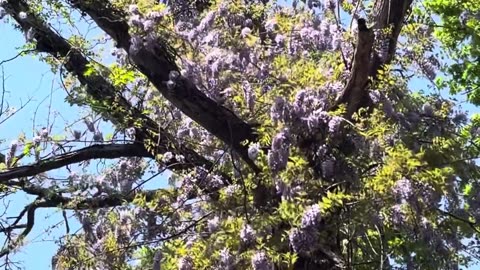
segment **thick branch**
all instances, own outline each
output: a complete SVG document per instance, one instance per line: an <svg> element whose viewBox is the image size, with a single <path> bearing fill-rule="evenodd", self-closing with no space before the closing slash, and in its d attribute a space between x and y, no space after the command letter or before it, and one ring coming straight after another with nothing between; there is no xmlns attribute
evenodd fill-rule
<svg viewBox="0 0 480 270"><path fill-rule="evenodd" d="M128 101L123 98L115 87L102 76L97 74L85 75L88 68L91 64L78 49L72 47L64 38L59 35L48 26L38 17L30 12L28 4L24 1L9 1L4 6L11 16L15 19L22 29L26 32L33 28L37 42L37 50L48 53L64 62L67 70L75 75L82 84L86 86L87 92L94 98L99 101L104 101L112 107L106 114L106 118L115 123L121 123L128 126L132 126L132 123L126 123L126 121L134 121L143 120L142 134L136 134L140 137L149 138L156 143L155 153L160 153L171 152L180 154L184 156L186 164L181 168L199 166L205 166L207 169L212 168L213 164L193 150L175 142L178 141L173 136L158 126L158 124L130 105ZM28 13L27 19L19 18L18 14L23 11Z"/></svg>
<svg viewBox="0 0 480 270"><path fill-rule="evenodd" d="M9 180L17 178L28 177L59 168L75 163L92 159L113 159L123 157L153 157L141 144L110 144L108 145L95 145L46 159L34 164L16 167L4 172L0 172L0 183L3 183Z"/></svg>
<svg viewBox="0 0 480 270"><path fill-rule="evenodd" d="M413 0L377 0L375 3L375 7L373 11L373 18L375 22L374 29L387 29L391 27L390 34L388 40L388 52L386 56L383 60L377 55L374 56L374 62L371 67L371 76L376 77L379 68L384 64L389 64L393 59L395 54L397 42L407 13L411 7Z"/></svg>
<svg viewBox="0 0 480 270"><path fill-rule="evenodd" d="M203 93L191 82L185 82L181 84L177 84L174 89L168 89L164 83L169 80L169 75L171 71L178 71L173 54L163 40L159 39L156 47L152 49L140 48L138 52L129 55L140 71L147 76L164 97L188 116L214 135L233 148L253 169L257 168L254 164L248 157L246 146L240 144L244 141L256 141L256 136L252 127L226 108L220 105L209 98ZM126 15L122 12L109 5L107 1L96 0L86 1L81 1L71 0L72 5L90 16L97 24L102 29L108 34L117 42L117 46L122 48L129 52L131 43L130 40L129 27L126 21Z"/></svg>
<svg viewBox="0 0 480 270"><path fill-rule="evenodd" d="M374 41L374 35L372 31L366 27L366 23L364 19L358 19L358 29L357 44L355 52L353 64L350 77L341 95L338 99L336 105L347 104L347 110L346 117L349 118L364 104L365 100L366 89L368 82L369 69L372 49Z"/></svg>
<svg viewBox="0 0 480 270"><path fill-rule="evenodd" d="M388 51L386 56L382 58L376 53L371 52L374 40L373 34L367 27L364 19L358 19L358 36L356 49L354 57L354 62L351 72L351 76L342 93L337 100L334 109L341 104L347 104L347 110L346 117L350 118L359 108L368 106L369 102L368 91L367 87L369 78L376 80L378 72L385 64L390 64L394 57L398 38L406 15L411 6L413 0L377 0L373 11L374 29L383 30L390 29L390 34L387 41L388 47Z"/></svg>

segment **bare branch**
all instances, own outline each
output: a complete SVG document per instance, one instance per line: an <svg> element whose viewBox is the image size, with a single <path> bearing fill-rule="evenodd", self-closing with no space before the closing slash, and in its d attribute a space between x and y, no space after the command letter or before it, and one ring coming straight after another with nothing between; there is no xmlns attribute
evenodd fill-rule
<svg viewBox="0 0 480 270"><path fill-rule="evenodd" d="M54 157L46 159L34 164L22 166L10 169L8 171L0 173L0 183L2 183L12 179L33 176L45 172L83 161L93 159L99 159L104 158L111 159L123 157L153 157L141 144L111 144L109 145L95 145Z"/></svg>

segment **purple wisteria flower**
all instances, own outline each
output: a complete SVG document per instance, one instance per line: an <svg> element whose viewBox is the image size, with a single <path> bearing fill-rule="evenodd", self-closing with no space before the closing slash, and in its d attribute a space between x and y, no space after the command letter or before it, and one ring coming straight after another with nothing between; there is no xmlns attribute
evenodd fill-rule
<svg viewBox="0 0 480 270"><path fill-rule="evenodd" d="M208 230L210 233L214 233L218 229L220 224L220 220L218 216L215 216L215 217L209 220L208 220L207 224Z"/></svg>
<svg viewBox="0 0 480 270"><path fill-rule="evenodd" d="M335 116L333 117L332 117L328 123L329 132L331 133L335 133L339 130L341 122L343 119L341 117Z"/></svg>
<svg viewBox="0 0 480 270"><path fill-rule="evenodd" d="M248 149L248 155L250 159L255 160L258 156L260 149L260 145L257 143L253 143L255 144L251 144Z"/></svg>
<svg viewBox="0 0 480 270"><path fill-rule="evenodd" d="M406 178L402 178L402 179L396 182L393 188L393 193L399 196L403 199L408 199L413 193L412 185L410 180Z"/></svg>
<svg viewBox="0 0 480 270"><path fill-rule="evenodd" d="M273 266L268 257L266 253L262 251L257 251L252 257L251 261L252 267L255 270L273 270Z"/></svg>
<svg viewBox="0 0 480 270"><path fill-rule="evenodd" d="M392 222L396 225L401 225L404 220L405 216L402 210L402 204L396 204L391 208L392 214L391 219L392 217Z"/></svg>
<svg viewBox="0 0 480 270"><path fill-rule="evenodd" d="M289 130L285 129L285 130L277 134L272 140L272 145L271 149L268 154L267 159L268 159L268 163L273 172L277 172L282 170L286 168L288 161L290 150Z"/></svg>
<svg viewBox="0 0 480 270"><path fill-rule="evenodd" d="M181 270L191 270L195 269L192 267L194 266L193 259L189 256L185 256L181 258L180 258L178 262L178 269Z"/></svg>
<svg viewBox="0 0 480 270"><path fill-rule="evenodd" d="M304 213L302 217L301 224L301 228L308 228L313 227L318 225L321 219L321 210L319 205L315 204L307 208Z"/></svg>
<svg viewBox="0 0 480 270"><path fill-rule="evenodd" d="M301 254L303 253L307 253L312 250L313 250L316 242L316 238L314 234L313 234L311 230L305 230L297 228L295 228L289 232L289 240L290 244L294 251Z"/></svg>
<svg viewBox="0 0 480 270"><path fill-rule="evenodd" d="M248 27L244 27L241 32L241 36L244 37L246 37L251 34L252 30Z"/></svg>
<svg viewBox="0 0 480 270"><path fill-rule="evenodd" d="M235 260L234 256L231 254L228 248L223 248L220 252L219 260L220 268L218 269L227 270L232 270L234 269L234 265L233 265Z"/></svg>
<svg viewBox="0 0 480 270"><path fill-rule="evenodd" d="M273 121L276 122L280 121L285 122L289 119L289 106L285 100L281 97L276 97L270 111L270 116Z"/></svg>
<svg viewBox="0 0 480 270"><path fill-rule="evenodd" d="M250 243L255 240L256 236L256 232L253 229L249 224L245 224L241 230L240 231L240 237L242 241L242 242L247 244Z"/></svg>

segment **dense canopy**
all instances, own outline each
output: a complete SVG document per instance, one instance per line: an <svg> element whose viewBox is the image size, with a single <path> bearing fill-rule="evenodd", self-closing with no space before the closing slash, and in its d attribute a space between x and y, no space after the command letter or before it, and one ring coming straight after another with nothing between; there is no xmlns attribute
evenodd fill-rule
<svg viewBox="0 0 480 270"><path fill-rule="evenodd" d="M0 257L6 269L15 253L21 251L33 227L43 225L35 219L36 210L46 207L74 213L82 228L78 233L68 229L60 239L58 252L52 259L52 269L395 269L455 269L475 263L480 255L480 169L474 161L480 156L480 115L467 116L453 96L464 97L475 105L480 105L480 35L480 6L476 0L379 0L371 1L349 0L263 1L249 0L175 0L163 2L148 0L0 0L0 18L25 35L25 44L18 52L49 64L68 96L65 102L89 111L75 126L69 126L57 135L48 128L32 130L37 136L22 135L8 144L0 165L0 196L5 199L22 190L34 198L15 219L0 219L0 230L7 240L0 252ZM66 34L87 24L95 26L98 35ZM158 175L169 180L163 187L146 188L147 181L162 181ZM65 168L69 174L65 181L56 180L50 174ZM100 128L99 123L108 123L112 132ZM2 101L1 119L10 117L4 110ZM88 169L102 163L101 171Z"/></svg>

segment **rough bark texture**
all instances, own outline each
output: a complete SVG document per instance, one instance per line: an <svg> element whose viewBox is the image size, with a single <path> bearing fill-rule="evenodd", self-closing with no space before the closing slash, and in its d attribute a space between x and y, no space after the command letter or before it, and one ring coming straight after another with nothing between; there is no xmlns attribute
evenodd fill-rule
<svg viewBox="0 0 480 270"><path fill-rule="evenodd" d="M37 47L38 51L47 53L57 58L64 63L66 69L78 78L81 84L85 86L88 94L98 101L104 101L112 106L104 116L114 123L126 126L132 126L134 121L142 119L143 127L138 130L140 134L136 134L138 137L147 138L157 143L153 152L158 153L171 152L184 155L186 162L182 167L202 165L208 169L212 168L213 164L193 150L180 144L176 143L176 139L170 134L161 128L152 120L135 108L124 98L120 95L118 90L102 76L97 74L85 75L88 68L92 63L77 49L72 47L65 39L55 32L40 19L32 14L26 19L19 19L18 14L22 11L26 12L30 14L28 3L24 1L12 1L5 5L7 10L16 20L26 33L31 27L35 32L34 36L37 41Z"/></svg>
<svg viewBox="0 0 480 270"><path fill-rule="evenodd" d="M12 168L4 172L0 172L0 183L2 183L12 179L33 176L45 172L60 168L65 166L83 161L94 159L110 159L124 157L153 157L142 145L136 144L111 144L109 145L96 145L80 149L80 150L69 152L65 154L46 159L38 163Z"/></svg>
<svg viewBox="0 0 480 270"><path fill-rule="evenodd" d="M368 82L369 69L371 61L372 48L374 41L374 35L372 31L366 27L366 23L364 19L358 19L358 34L355 54L350 77L340 96L337 100L336 106L343 104L347 104L346 117L349 118L361 107L365 105L368 98L368 92L366 91Z"/></svg>
<svg viewBox="0 0 480 270"><path fill-rule="evenodd" d="M168 50L168 45L159 39L158 46L153 49L140 48L140 50L130 56L134 63L138 68L155 86L160 91L162 95L185 114L228 145L232 146L235 151L254 169L256 169L255 164L248 158L247 149L241 143L245 141L256 141L256 136L252 127L241 119L228 109L220 105L208 97L203 93L192 83L185 81L185 83L177 84L175 88L170 90L166 87L165 82L169 80L169 76L170 72L179 70L175 63L174 52ZM104 1L96 0L89 1L70 1L74 7L87 14L96 22L98 26L114 39L117 43L117 46L124 49L128 52L130 48L130 37L128 24L125 20L126 16L112 7Z"/></svg>

